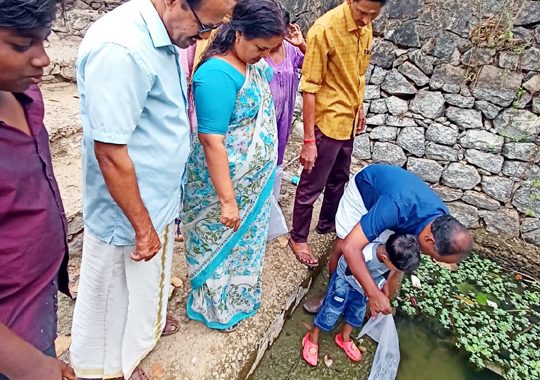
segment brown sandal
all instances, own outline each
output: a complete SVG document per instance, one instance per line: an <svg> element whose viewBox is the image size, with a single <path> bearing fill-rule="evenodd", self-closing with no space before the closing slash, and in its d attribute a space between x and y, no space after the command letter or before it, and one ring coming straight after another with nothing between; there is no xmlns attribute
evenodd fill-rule
<svg viewBox="0 0 540 380"><path fill-rule="evenodd" d="M320 264L318 260L312 253L308 246L305 248L297 246L301 243L297 243L290 239L289 239L288 244L291 249L299 262L305 265L311 269L316 267Z"/></svg>
<svg viewBox="0 0 540 380"><path fill-rule="evenodd" d="M139 367L136 367L129 379L130 380L150 380L150 379L146 374L142 368L138 366Z"/></svg>
<svg viewBox="0 0 540 380"><path fill-rule="evenodd" d="M180 322L176 319L170 315L166 315L166 323L161 335L164 336L172 335L172 334L176 333L179 329Z"/></svg>

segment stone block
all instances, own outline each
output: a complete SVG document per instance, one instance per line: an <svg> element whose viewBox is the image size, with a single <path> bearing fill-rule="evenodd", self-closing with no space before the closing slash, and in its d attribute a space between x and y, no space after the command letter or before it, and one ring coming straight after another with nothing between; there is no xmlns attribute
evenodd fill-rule
<svg viewBox="0 0 540 380"><path fill-rule="evenodd" d="M504 159L502 156L490 153L487 153L479 150L473 149L468 149L465 154L465 158L467 162L480 168L488 171L494 174L498 174L501 170L503 165Z"/></svg>
<svg viewBox="0 0 540 380"><path fill-rule="evenodd" d="M431 75L433 72L433 62L434 62L433 58L427 55L420 49L419 49L409 53L409 59L423 72L427 75Z"/></svg>
<svg viewBox="0 0 540 380"><path fill-rule="evenodd" d="M511 178L515 180L524 180L530 178L540 178L540 166L533 164L529 162L515 161L505 160L502 169L502 174Z"/></svg>
<svg viewBox="0 0 540 380"><path fill-rule="evenodd" d="M450 163L447 168L443 171L441 183L447 186L467 190L472 189L481 182L481 178L476 169L472 166L460 163Z"/></svg>
<svg viewBox="0 0 540 380"><path fill-rule="evenodd" d="M371 140L376 140L384 142L393 141L397 138L398 132L398 128L396 127L383 126L379 126L375 128L370 132L369 136Z"/></svg>
<svg viewBox="0 0 540 380"><path fill-rule="evenodd" d="M495 119L499 113L502 108L494 105L493 104L486 101L476 101L475 104L475 108L479 110L483 113L485 117L491 120Z"/></svg>
<svg viewBox="0 0 540 380"><path fill-rule="evenodd" d="M476 149L492 153L501 153L504 142L504 138L498 135L487 131L481 130L467 130L464 135L460 139L460 143L464 148L471 149Z"/></svg>
<svg viewBox="0 0 540 380"><path fill-rule="evenodd" d="M534 94L540 91L540 74L538 74L527 80L523 85L523 87L531 93Z"/></svg>
<svg viewBox="0 0 540 380"><path fill-rule="evenodd" d="M506 137L515 142L534 142L540 133L540 117L529 111L511 108L503 111L494 120L494 126L499 134Z"/></svg>
<svg viewBox="0 0 540 380"><path fill-rule="evenodd" d="M453 216L465 226L473 229L479 227L479 221L478 210L476 207L472 206L460 201L456 201L447 204L451 214Z"/></svg>
<svg viewBox="0 0 540 380"><path fill-rule="evenodd" d="M491 48L475 47L467 51L462 55L461 60L463 64L471 67L475 67L493 64L495 60L496 50Z"/></svg>
<svg viewBox="0 0 540 380"><path fill-rule="evenodd" d="M481 209L492 210L496 210L500 208L500 203L496 200L495 200L488 196L480 192L472 190L467 190L464 194L461 199L465 202L476 207Z"/></svg>
<svg viewBox="0 0 540 380"><path fill-rule="evenodd" d="M401 65L399 66L398 71L404 75L404 76L413 81L416 85L420 87L424 86L429 83L429 79L420 69L410 62L406 61Z"/></svg>
<svg viewBox="0 0 540 380"><path fill-rule="evenodd" d="M354 157L359 160L367 160L371 159L371 144L370 140L369 135L364 133L359 135L354 138L353 153Z"/></svg>
<svg viewBox="0 0 540 380"><path fill-rule="evenodd" d="M372 158L374 163L385 163L401 167L407 162L407 158L402 148L397 145L391 143L383 142L375 142L373 149Z"/></svg>
<svg viewBox="0 0 540 380"><path fill-rule="evenodd" d="M437 123L433 123L427 127L426 134L426 139L440 144L452 146L452 145L456 144L458 135L458 128L453 125L447 126Z"/></svg>
<svg viewBox="0 0 540 380"><path fill-rule="evenodd" d="M388 71L378 66L375 66L371 74L370 79L370 83L375 85L379 85L383 82L385 77L386 77L387 72Z"/></svg>
<svg viewBox="0 0 540 380"><path fill-rule="evenodd" d="M418 157L422 157L425 152L425 147L424 128L420 127L406 127L401 130L397 139L397 144L403 148L410 153Z"/></svg>
<svg viewBox="0 0 540 380"><path fill-rule="evenodd" d="M391 68L395 58L395 52L396 46L390 42L386 41L380 41L376 44L374 44L372 51L371 63L384 69L389 69Z"/></svg>
<svg viewBox="0 0 540 380"><path fill-rule="evenodd" d="M423 3L419 0L389 0L386 4L386 16L390 19L397 19L406 20L418 17Z"/></svg>
<svg viewBox="0 0 540 380"><path fill-rule="evenodd" d="M382 126L386 124L386 114L376 114L374 115L368 115L366 118L366 123L367 125L371 125Z"/></svg>
<svg viewBox="0 0 540 380"><path fill-rule="evenodd" d="M520 229L519 218L519 214L515 209L502 208L495 211L484 211L480 214L486 226L486 231L496 234L506 235L514 237L519 236Z"/></svg>
<svg viewBox="0 0 540 380"><path fill-rule="evenodd" d="M463 191L459 189L452 188L438 184L433 186L432 185L432 190L445 202L450 202L458 200L463 196Z"/></svg>
<svg viewBox="0 0 540 380"><path fill-rule="evenodd" d="M407 164L407 170L417 175L425 181L431 183L438 183L440 179L443 169L443 167L435 161L427 159L413 157L409 157Z"/></svg>
<svg viewBox="0 0 540 380"><path fill-rule="evenodd" d="M540 179L531 180L525 181L521 184L515 192L512 201L512 205L521 212L529 216L540 216Z"/></svg>
<svg viewBox="0 0 540 380"><path fill-rule="evenodd" d="M392 96L385 99L388 110L392 115L397 116L401 116L405 114L408 110L408 101L395 96Z"/></svg>
<svg viewBox="0 0 540 380"><path fill-rule="evenodd" d="M483 176L481 184L482 191L489 196L501 202L506 203L510 201L513 188L514 184L514 181L508 178L499 176Z"/></svg>
<svg viewBox="0 0 540 380"><path fill-rule="evenodd" d="M425 154L426 158L439 161L458 161L458 151L451 147L437 144L431 142L427 142L425 149Z"/></svg>
<svg viewBox="0 0 540 380"><path fill-rule="evenodd" d="M483 129L482 117L481 112L473 109L464 109L456 107L449 107L446 112L446 117L458 126L464 129Z"/></svg>
<svg viewBox="0 0 540 380"><path fill-rule="evenodd" d="M465 81L466 73L464 69L459 67L448 64L440 64L442 65L436 66L431 77L430 84L430 89L449 89L448 86L453 87L458 89L458 91L445 91L447 92L458 93L461 87L461 84Z"/></svg>
<svg viewBox="0 0 540 380"><path fill-rule="evenodd" d="M524 219L521 228L521 233L524 240L529 243L535 244L540 246L540 221L537 217L535 218L528 217Z"/></svg>
<svg viewBox="0 0 540 380"><path fill-rule="evenodd" d="M376 85L366 85L365 90L364 100L366 100L379 99L381 95L380 92L380 86Z"/></svg>
<svg viewBox="0 0 540 380"><path fill-rule="evenodd" d="M393 32L391 32L387 38L398 46L402 47L411 48L416 48L421 47L421 44L418 32L417 25L416 21L410 20L412 21L408 21L400 23Z"/></svg>
<svg viewBox="0 0 540 380"><path fill-rule="evenodd" d="M409 117L399 117L401 116L388 115L386 122L386 124L390 126L403 127L413 127L417 126L417 125L413 119Z"/></svg>
<svg viewBox="0 0 540 380"><path fill-rule="evenodd" d="M521 58L521 69L529 71L540 71L540 49L536 47L531 47L524 52Z"/></svg>
<svg viewBox="0 0 540 380"><path fill-rule="evenodd" d="M475 87L472 89L472 93L477 100L481 100L488 101L497 105L504 107L511 105L521 84L523 77L520 73L503 70L495 66L487 65L481 68Z"/></svg>
<svg viewBox="0 0 540 380"><path fill-rule="evenodd" d="M520 7L520 12L517 16L514 22L514 25L519 26L526 26L535 24L540 23L540 3L537 1L529 1L531 0L523 2L525 3Z"/></svg>
<svg viewBox="0 0 540 380"><path fill-rule="evenodd" d="M411 102L410 107L410 111L421 115L427 118L434 119L443 115L445 108L445 99L441 92L433 91L419 91Z"/></svg>
<svg viewBox="0 0 540 380"><path fill-rule="evenodd" d="M466 97L459 94L445 94L444 97L447 103L448 103L454 106L462 108L471 108L474 106L475 100L473 97Z"/></svg>
<svg viewBox="0 0 540 380"><path fill-rule="evenodd" d="M506 158L513 160L518 160L530 162L540 162L540 146L534 143L521 143L509 142L504 144L503 148L502 153Z"/></svg>
<svg viewBox="0 0 540 380"><path fill-rule="evenodd" d="M396 69L392 69L386 76L385 79L381 85L382 90L389 94L394 95L411 95L417 92L416 88Z"/></svg>

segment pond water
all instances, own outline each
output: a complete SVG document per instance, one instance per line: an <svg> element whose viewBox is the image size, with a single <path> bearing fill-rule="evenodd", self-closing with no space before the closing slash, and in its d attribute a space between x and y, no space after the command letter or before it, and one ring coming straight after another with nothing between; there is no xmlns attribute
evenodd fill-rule
<svg viewBox="0 0 540 380"><path fill-rule="evenodd" d="M337 380L342 379L367 380L376 346L370 341L364 339L361 343L367 350L361 362L354 364L347 359L344 354L334 343L334 333L320 333L319 364L316 368L309 367L301 357L301 340L312 323L313 317L306 313L300 305L285 325L279 337L265 355L252 377L255 380L312 380ZM425 325L403 316L397 316L396 321L400 341L401 359L397 380L501 380L502 378L487 370L478 371L447 341L436 334ZM322 292L326 285L324 276L319 274L308 296Z"/></svg>

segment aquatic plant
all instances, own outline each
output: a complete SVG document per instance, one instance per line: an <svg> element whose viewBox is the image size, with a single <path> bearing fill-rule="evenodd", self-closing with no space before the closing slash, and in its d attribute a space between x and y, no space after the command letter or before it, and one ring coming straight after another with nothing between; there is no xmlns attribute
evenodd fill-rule
<svg viewBox="0 0 540 380"><path fill-rule="evenodd" d="M457 347L467 352L472 363L481 368L488 367L501 369L505 378L511 380L540 379L540 292L540 286L532 281L526 281L523 275L507 272L495 262L477 255L473 255L460 265L458 271L451 271L426 257L416 274L421 283L420 287L413 286L410 277L404 280L400 294L397 300L399 312L421 318L426 318L434 323L434 327L441 327Z"/></svg>

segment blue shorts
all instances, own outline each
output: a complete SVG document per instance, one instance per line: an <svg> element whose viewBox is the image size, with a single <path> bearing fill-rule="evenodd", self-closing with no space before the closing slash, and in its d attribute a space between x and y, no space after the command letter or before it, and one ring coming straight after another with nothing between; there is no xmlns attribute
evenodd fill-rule
<svg viewBox="0 0 540 380"><path fill-rule="evenodd" d="M336 271L332 276L328 285L324 301L320 309L315 318L314 322L315 326L324 331L328 332L334 329L342 315L346 323L356 328L362 327L367 303L367 297L359 292L350 285L347 280L338 276Z"/></svg>

